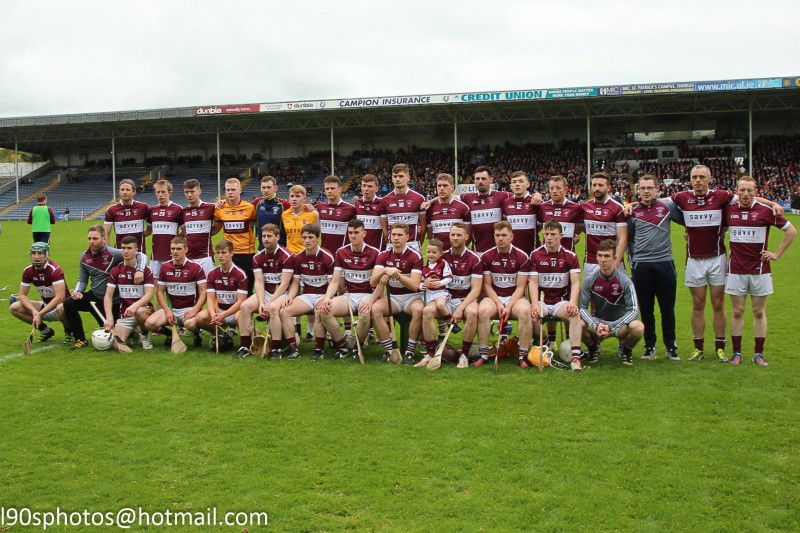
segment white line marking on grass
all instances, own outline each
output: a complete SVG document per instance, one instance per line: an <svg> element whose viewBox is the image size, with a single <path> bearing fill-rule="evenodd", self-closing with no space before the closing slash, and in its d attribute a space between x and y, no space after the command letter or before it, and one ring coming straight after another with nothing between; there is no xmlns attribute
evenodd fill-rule
<svg viewBox="0 0 800 533"><path fill-rule="evenodd" d="M25 356L24 352L16 353L1 357L0 358L0 362L4 362L12 359ZM56 345L48 345L32 350L31 355L37 353L56 347Z"/></svg>

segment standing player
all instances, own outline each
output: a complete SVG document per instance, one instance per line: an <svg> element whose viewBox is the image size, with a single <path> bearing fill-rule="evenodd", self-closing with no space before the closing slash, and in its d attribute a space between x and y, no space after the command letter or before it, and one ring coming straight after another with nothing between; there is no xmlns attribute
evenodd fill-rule
<svg viewBox="0 0 800 533"><path fill-rule="evenodd" d="M540 205L538 223L540 227L549 220L558 221L562 228L562 239L561 244L566 250L573 251L579 239L579 233L582 229L583 217L583 211L580 205L566 198L568 184L566 179L562 176L552 176L549 181L548 187L550 199Z"/></svg>
<svg viewBox="0 0 800 533"><path fill-rule="evenodd" d="M550 220L543 225L543 245L532 252L530 259L529 293L531 300L531 315L534 329L538 328L540 321L548 317L554 317L569 324L569 338L572 352L571 369L575 371L582 371L581 358L581 337L583 324L577 306L581 288L579 263L576 255L561 245L562 236L561 225L554 220ZM540 290L543 294L543 307L540 306L539 298ZM544 346L544 341L540 339L540 344Z"/></svg>
<svg viewBox="0 0 800 533"><path fill-rule="evenodd" d="M51 232L51 225L56 223L55 215L51 208L47 206L47 196L43 194L37 197L37 205L32 208L27 219L27 223L32 226L33 243L42 242L49 244Z"/></svg>
<svg viewBox="0 0 800 533"><path fill-rule="evenodd" d="M239 314L239 327L242 347L250 347L252 341L251 337L253 326L253 314L258 313L261 317L270 317L269 324L272 341L272 353L275 359L280 359L281 337L281 328L279 311L286 298L286 293L291 283L293 271L291 265L292 254L285 248L279 245L280 230L278 226L273 224L267 224L261 228L261 240L264 245L264 249L254 256L253 262L254 282L254 292L241 306Z"/></svg>
<svg viewBox="0 0 800 533"><path fill-rule="evenodd" d="M476 252L480 255L495 246L494 233L494 224L502 220L502 203L513 196L510 192L498 191L490 189L494 179L488 166L480 166L475 169L474 176L474 183L477 189L477 193L465 193L461 195L461 200L469 207L473 247Z"/></svg>
<svg viewBox="0 0 800 533"><path fill-rule="evenodd" d="M158 203L149 209L149 217L152 227L152 249L150 267L154 279L158 279L161 264L170 259L170 241L177 236L178 229L182 223L183 209L180 205L173 203L170 199L174 187L168 180L160 179L154 185L154 192Z"/></svg>
<svg viewBox="0 0 800 533"><path fill-rule="evenodd" d="M730 362L737 365L742 361L741 349L743 326L743 317L747 294L751 294L751 302L754 319L753 329L755 340L753 362L761 366L769 366L763 356L765 339L767 331L766 305L768 296L773 293L770 261L778 260L790 246L797 234L797 229L783 217L774 215L771 208L755 200L756 182L752 177L744 176L738 182L738 200L726 207L724 211L724 222L730 229L730 257L725 290L730 296L732 305L731 336L734 354ZM770 252L768 248L769 228L774 225L786 233L775 252Z"/></svg>
<svg viewBox="0 0 800 533"><path fill-rule="evenodd" d="M259 242L259 251L264 249L261 230L265 224L273 224L280 227L282 213L290 208L289 202L277 197L278 186L275 178L269 175L262 177L260 185L261 197L253 201L257 213L256 232ZM286 241L286 235L281 233L279 244L285 247Z"/></svg>
<svg viewBox="0 0 800 533"><path fill-rule="evenodd" d="M395 189L381 199L381 221L384 237L384 242L389 242L389 228L398 223L407 224L409 235L407 245L416 252L420 253L426 225L426 213L422 206L425 201L424 197L416 191L409 189L408 184L410 178L408 164L395 164L392 170L392 178Z"/></svg>
<svg viewBox="0 0 800 533"><path fill-rule="evenodd" d="M615 256L617 244L610 240L604 240L597 244L596 257L598 264L598 269L592 273L585 275L581 288L579 303L580 316L583 322L583 339L588 348L585 360L589 362L597 362L599 354L601 341L609 337L617 337L620 342L622 363L629 366L633 364L632 350L644 334L644 325L637 319L638 309L635 291L632 282L622 270L615 267L616 261Z"/></svg>
<svg viewBox="0 0 800 533"><path fill-rule="evenodd" d="M325 178L323 184L327 202L321 202L317 204L317 209L322 236L322 246L332 254L347 244L348 222L356 217L356 210L353 205L341 199L341 180L336 176L331 175Z"/></svg>
<svg viewBox="0 0 800 533"><path fill-rule="evenodd" d="M530 184L527 174L522 171L514 171L510 177L510 186L513 195L502 202L501 207L503 218L511 224L516 246L529 256L538 244L537 227L537 217L540 207L531 203L531 196L528 191Z"/></svg>
<svg viewBox="0 0 800 533"><path fill-rule="evenodd" d="M219 265L208 274L206 287L207 301L206 309L201 310L194 319L187 319L187 328L192 329L201 329L213 333L220 326L235 326L240 308L247 297L247 277L243 270L233 264L233 244L226 240L222 240L215 245ZM242 358L250 354L250 346L244 346L244 336L242 336L242 345L234 356Z"/></svg>
<svg viewBox="0 0 800 533"><path fill-rule="evenodd" d="M321 232L318 226L312 225L307 225L302 228L301 233L305 249L292 257L291 264L294 271L292 283L287 297L279 313L283 336L286 340L288 345L288 352L287 359L297 359L301 356L296 343L292 318L312 313L318 302L324 297L333 274L334 258L330 253L319 245Z"/></svg>
<svg viewBox="0 0 800 533"><path fill-rule="evenodd" d="M484 279L483 288L485 296L479 305L478 318L478 335L480 358L472 364L478 368L488 361L490 327L492 319L499 318L503 324L514 318L518 321L519 343L519 366L524 369L529 367L526 357L529 349L532 331L531 310L530 303L524 298L529 276L530 264L528 256L518 248L512 245L514 235L509 222L501 221L494 224L494 238L496 246L484 252L481 258Z"/></svg>
<svg viewBox="0 0 800 533"><path fill-rule="evenodd" d="M154 311L151 301L154 293L154 281L152 272L147 266L144 270L144 279L139 284L135 280L137 272L136 267L136 257L138 250L137 239L129 234L122 239L121 246L123 261L114 267L110 272L103 303L105 318L104 329L113 333L115 343L125 343L138 325L144 331L140 337L142 347L146 350L152 350L152 343L148 334L145 329L145 321ZM116 291L118 295L118 309L114 309ZM119 317L115 322L113 317Z"/></svg>
<svg viewBox="0 0 800 533"><path fill-rule="evenodd" d="M414 364L414 355L420 332L422 312L424 305L420 285L423 264L421 255L409 246L409 227L403 223L396 223L391 226L390 235L391 248L379 254L370 282L376 293L382 292L387 285L391 298L391 305L386 298L378 299L372 307L372 323L379 342L384 348L384 355L381 361L388 362L392 347L391 334L387 320L388 316L403 312L412 318L409 330L409 337L403 364Z"/></svg>
<svg viewBox="0 0 800 533"><path fill-rule="evenodd" d="M367 174L361 177L361 190L362 198L355 200L354 204L356 209L356 217L364 222L364 227L366 232L365 243L379 250L383 250L383 229L381 223L381 215L380 206L381 198L377 196L379 185L377 177L371 174Z"/></svg>
<svg viewBox="0 0 800 533"><path fill-rule="evenodd" d="M141 252L146 254L145 236L150 234L148 226L149 222L149 208L147 204L133 199L136 193L136 186L134 181L130 179L122 179L119 185L120 202L109 207L105 215L105 233L110 236L112 227L116 236L115 248L120 248L122 239L125 235L131 235L137 238L138 245Z"/></svg>
<svg viewBox="0 0 800 533"><path fill-rule="evenodd" d="M202 338L197 325L190 320L195 318L202 309L206 301L206 277L202 268L199 264L187 258L187 244L185 238L180 236L173 239L171 243L171 260L162 264L156 295L159 309L148 318L145 324L147 331L154 331L165 326L180 325L184 326L193 333L195 347L202 347ZM166 335L165 346L170 346L172 341L171 335Z"/></svg>
<svg viewBox="0 0 800 533"><path fill-rule="evenodd" d="M676 361L681 360L677 353L675 325L675 310L677 279L672 250L670 220L679 220L680 213L673 203L667 203L657 198L658 189L656 177L646 174L639 178L637 189L641 201L633 207L632 215L628 218L629 234L629 254L631 265L631 275L639 303L644 326L645 352L641 359L650 360L656 358L656 326L654 310L657 298L661 317L661 329L668 359Z"/></svg>
<svg viewBox="0 0 800 533"><path fill-rule="evenodd" d="M298 253L304 249L301 231L304 226L309 225L316 225L319 217L317 211L307 211L304 209L306 198L306 191L304 187L300 185L295 185L290 188L289 195L290 208L284 211L281 216L281 221L282 227L287 236L286 243L286 247L290 253L294 254Z"/></svg>
<svg viewBox="0 0 800 533"><path fill-rule="evenodd" d="M230 241L234 247L233 262L247 274L249 291L252 291L253 282L252 261L255 251L255 239L253 231L253 226L256 221L256 211L254 205L241 199L242 186L238 178L231 178L226 181L225 186L226 201L215 212L215 220L223 225L223 239Z"/></svg>
<svg viewBox="0 0 800 533"><path fill-rule="evenodd" d="M195 179L189 179L184 182L184 193L188 203L183 209L182 217L183 229L188 247L187 258L199 264L207 275L214 267L214 262L211 255L212 251L211 237L220 231L222 225L215 222L214 218L216 207L213 203L203 202L200 197L202 192L199 181Z"/></svg>
<svg viewBox="0 0 800 533"><path fill-rule="evenodd" d="M627 245L628 237L628 228L622 205L611 199L608 193L610 186L610 177L604 173L600 172L592 175L591 180L591 191L593 198L580 204L583 214L583 223L587 238L584 265L584 278L592 276L599 268L596 255L599 243L605 240L614 240L617 244L617 249L615 253L614 268L618 268L623 260Z"/></svg>
<svg viewBox="0 0 800 533"><path fill-rule="evenodd" d="M315 306L316 322L314 359L321 359L325 341L325 331L329 333L337 349L334 359L341 359L349 355L346 341L342 334L336 317L345 317L349 319L351 311L359 316L356 332L359 342L363 343L370 326L370 317L372 305L379 296L369 283L380 251L364 243L366 234L363 221L354 218L348 224L348 236L350 244L341 248L335 252L333 277L325 295ZM344 283L345 292L339 296L334 296L340 286L340 282Z"/></svg>
<svg viewBox="0 0 800 533"><path fill-rule="evenodd" d="M449 239L450 229L454 223L466 223L469 231L469 209L465 203L454 197L455 183L453 175L442 173L437 176L436 184L438 197L432 201L427 210L426 218L427 222L427 236L429 241L434 238L439 239L443 244L444 250L448 250L451 246Z"/></svg>
<svg viewBox="0 0 800 533"><path fill-rule="evenodd" d="M60 320L56 309L64 300L66 296L66 285L63 271L59 265L49 259L49 244L42 242L31 244L30 251L31 264L24 269L17 299L10 305L9 310L13 316L37 328L40 333L39 342L45 342L55 335L55 330L45 323ZM30 300L28 295L31 285L37 288L42 301ZM68 330L65 326L65 342L70 342Z"/></svg>

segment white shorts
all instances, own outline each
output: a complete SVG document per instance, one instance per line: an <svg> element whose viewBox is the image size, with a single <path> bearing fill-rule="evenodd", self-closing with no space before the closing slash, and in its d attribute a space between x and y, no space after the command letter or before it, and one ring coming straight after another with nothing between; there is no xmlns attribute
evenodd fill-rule
<svg viewBox="0 0 800 533"><path fill-rule="evenodd" d="M226 326L231 326L235 324L235 319L236 313L232 314L234 315L230 315L226 317L225 317L223 325Z"/></svg>
<svg viewBox="0 0 800 533"><path fill-rule="evenodd" d="M726 282L727 266L726 257L724 254L711 258L702 258L700 259L688 258L685 268L685 286L692 288L709 286L724 286Z"/></svg>
<svg viewBox="0 0 800 533"><path fill-rule="evenodd" d="M434 301L438 298L443 298L446 300L450 298L450 293L445 290L429 290L424 292L424 297L426 302L430 303Z"/></svg>
<svg viewBox="0 0 800 533"><path fill-rule="evenodd" d="M172 311L174 314L176 318L176 324L180 326L184 326L184 321L183 317L186 312L192 309L191 306L190 308L186 308L174 309Z"/></svg>
<svg viewBox="0 0 800 533"><path fill-rule="evenodd" d="M199 264L202 268L206 276L210 273L209 272L215 268L214 262L212 257L205 257L198 259L191 260Z"/></svg>
<svg viewBox="0 0 800 533"><path fill-rule="evenodd" d="M391 297L391 302L398 308L399 312L405 312L413 300L418 299L422 302L422 293L409 293L411 294L393 295Z"/></svg>
<svg viewBox="0 0 800 533"><path fill-rule="evenodd" d="M361 303L369 298L372 294L362 293L345 293L347 298L350 306L354 314L358 314L358 309Z"/></svg>
<svg viewBox="0 0 800 533"><path fill-rule="evenodd" d="M446 304L449 310L451 316L455 313L456 309L460 306L463 301L463 299L459 298L454 298L450 297L452 298L447 299Z"/></svg>
<svg viewBox="0 0 800 533"><path fill-rule="evenodd" d="M158 280L160 272L161 265L167 261L151 260L149 264L149 267L153 275L154 280Z"/></svg>
<svg viewBox="0 0 800 533"><path fill-rule="evenodd" d="M295 298L299 300L310 306L312 314L314 309L317 304L325 295L321 294L302 294Z"/></svg>
<svg viewBox="0 0 800 533"><path fill-rule="evenodd" d="M274 294L270 293L268 293L265 289L264 294L264 302L263 300L264 305L268 305L272 300L276 298ZM277 297L284 296L288 293L284 292L283 294Z"/></svg>
<svg viewBox="0 0 800 533"><path fill-rule="evenodd" d="M752 296L767 296L773 294L773 285L771 273L768 274L754 275L728 274L725 286L725 293L736 296L745 296L749 294Z"/></svg>
<svg viewBox="0 0 800 533"><path fill-rule="evenodd" d="M57 305L56 308L54 308L46 314L42 316L42 322L53 322L59 320L56 309L57 309ZM31 304L39 304L39 310L43 309L46 305L43 301L35 301L31 300Z"/></svg>
<svg viewBox="0 0 800 533"><path fill-rule="evenodd" d="M563 300L552 304L540 303L540 316L545 317L556 317L556 314L560 308L569 302Z"/></svg>
<svg viewBox="0 0 800 533"><path fill-rule="evenodd" d="M509 303L512 297L513 296L499 296L498 294L498 299L503 306L508 306Z"/></svg>
<svg viewBox="0 0 800 533"><path fill-rule="evenodd" d="M115 327L118 327L130 330L132 330L137 326L135 317L121 317L115 322Z"/></svg>

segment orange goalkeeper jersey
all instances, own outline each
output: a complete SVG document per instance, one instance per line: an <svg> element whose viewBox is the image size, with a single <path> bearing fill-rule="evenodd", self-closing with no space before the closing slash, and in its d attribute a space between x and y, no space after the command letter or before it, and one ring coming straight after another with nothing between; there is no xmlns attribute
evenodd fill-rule
<svg viewBox="0 0 800 533"><path fill-rule="evenodd" d="M234 249L234 254L255 254L255 238L253 228L257 218L255 207L250 202L242 201L236 206L232 206L226 201L221 208L216 208L214 216L215 220L223 223L223 238L232 242Z"/></svg>
<svg viewBox="0 0 800 533"><path fill-rule="evenodd" d="M318 224L318 215L317 211L312 211L308 212L304 211L297 215L294 214L291 209L283 211L281 216L282 224L287 236L287 249L293 254L300 252L304 249L301 232L302 228L305 224Z"/></svg>

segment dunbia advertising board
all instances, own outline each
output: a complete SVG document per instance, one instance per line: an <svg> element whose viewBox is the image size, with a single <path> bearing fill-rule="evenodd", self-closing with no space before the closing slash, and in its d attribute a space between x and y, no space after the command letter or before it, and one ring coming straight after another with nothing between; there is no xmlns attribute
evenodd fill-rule
<svg viewBox="0 0 800 533"><path fill-rule="evenodd" d="M488 92L402 96L287 102L223 105L213 105L194 108L194 116L200 116L305 111L375 108L435 105L448 105L471 104L485 102L614 97L636 95L675 94L768 89L800 89L800 77L664 83L590 87L547 89L531 89Z"/></svg>

